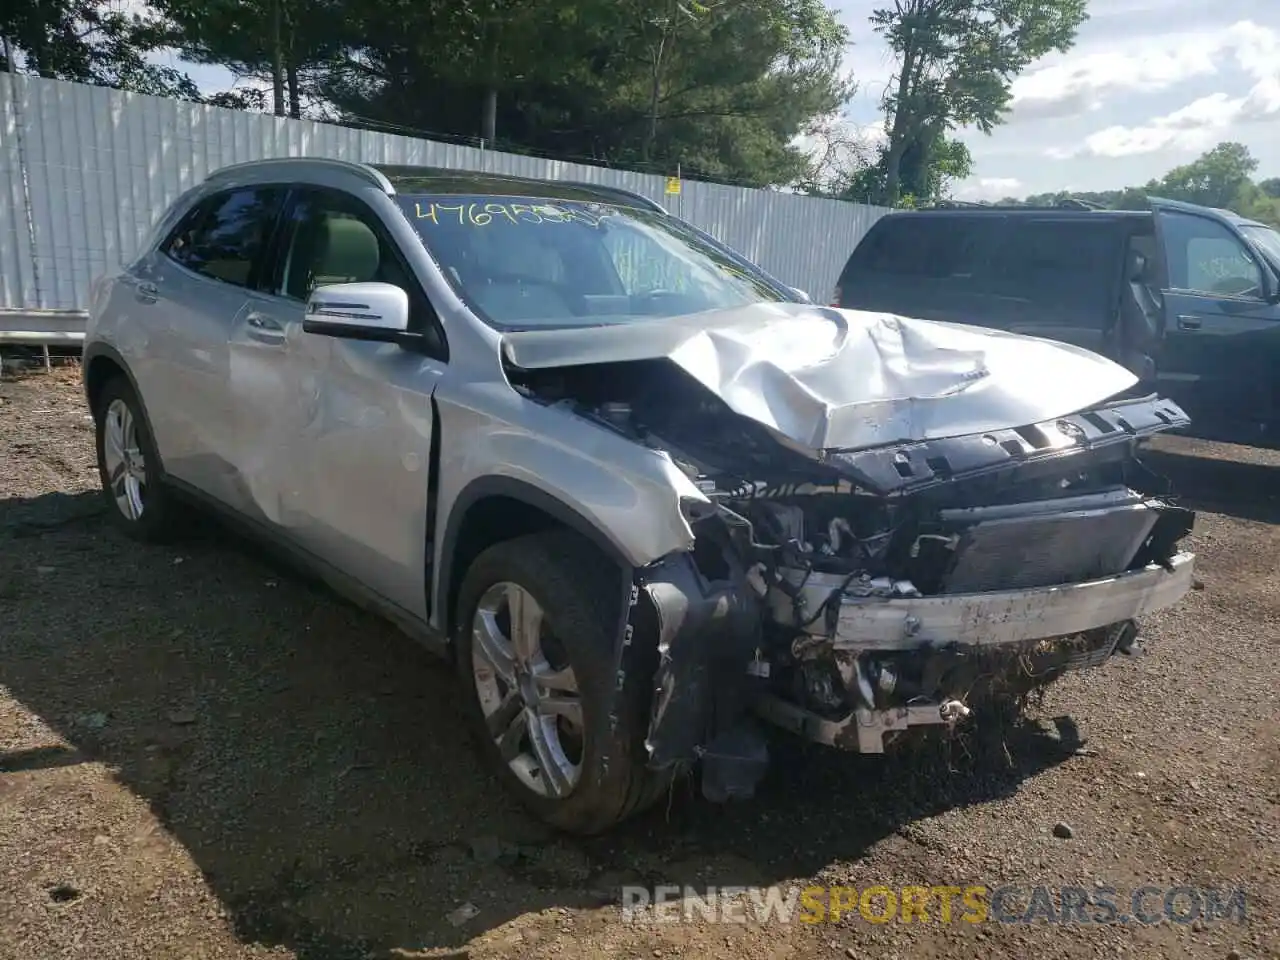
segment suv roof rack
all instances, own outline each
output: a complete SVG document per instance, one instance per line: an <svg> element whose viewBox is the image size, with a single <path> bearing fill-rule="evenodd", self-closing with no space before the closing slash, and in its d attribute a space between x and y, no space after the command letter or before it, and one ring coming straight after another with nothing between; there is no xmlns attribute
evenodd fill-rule
<svg viewBox="0 0 1280 960"><path fill-rule="evenodd" d="M304 157L285 157L267 158L230 164L219 168L209 174L206 180L228 176L240 171L275 164L315 164L343 170L361 177L388 194L394 193L394 189L389 179L374 167L363 163L332 158L303 156Z"/></svg>
<svg viewBox="0 0 1280 960"><path fill-rule="evenodd" d="M604 194L636 202L655 212L668 213L661 204L642 194L623 188L594 183L587 181L565 180L553 181L567 185L588 189Z"/></svg>
<svg viewBox="0 0 1280 960"><path fill-rule="evenodd" d="M1089 210L1102 210L1109 209L1104 205L1095 201L1091 201L1075 197L1069 197L1060 200L1056 206L1059 208L1069 208Z"/></svg>
<svg viewBox="0 0 1280 960"><path fill-rule="evenodd" d="M954 200L940 200L921 210L973 209L1008 212L1013 211L1039 212L1069 210L1097 211L1108 212L1110 208L1098 202L1075 197L1066 197L1054 203L1030 205Z"/></svg>

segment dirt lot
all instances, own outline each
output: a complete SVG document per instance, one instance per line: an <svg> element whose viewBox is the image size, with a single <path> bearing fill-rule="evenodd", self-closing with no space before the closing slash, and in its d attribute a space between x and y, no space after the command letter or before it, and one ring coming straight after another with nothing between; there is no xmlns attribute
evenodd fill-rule
<svg viewBox="0 0 1280 960"><path fill-rule="evenodd" d="M549 835L497 791L460 733L450 671L389 628L211 527L176 548L139 548L112 533L99 510L88 420L73 370L0 383L0 958L298 957L309 960L399 956L544 957L1246 957L1280 956L1280 453L1176 439L1150 457L1203 512L1194 537L1204 585L1177 608L1144 624L1150 655L1070 678L1051 691L1035 725L1009 734L1008 753L935 749L895 765L818 750L784 750L756 801L724 809L708 806L683 785L666 805L609 837L582 843ZM1145 884L1245 887L1248 921L1140 926L872 924L854 915L837 924L629 924L615 902L622 883L760 885L819 884L1110 885L1124 892ZM476 915L455 925L459 907L470 904Z"/></svg>

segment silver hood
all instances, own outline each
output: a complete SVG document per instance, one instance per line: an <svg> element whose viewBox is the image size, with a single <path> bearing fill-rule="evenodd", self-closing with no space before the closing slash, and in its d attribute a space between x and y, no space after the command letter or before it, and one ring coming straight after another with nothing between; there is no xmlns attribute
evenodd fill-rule
<svg viewBox="0 0 1280 960"><path fill-rule="evenodd" d="M852 450L897 442L938 439L1010 428L1049 420L1097 405L1137 383L1136 377L1120 365L1076 346L971 326L809 305L776 303L662 319L635 319L611 325L508 332L503 337L504 356L517 367L535 369L668 358L736 411L809 448Z"/></svg>

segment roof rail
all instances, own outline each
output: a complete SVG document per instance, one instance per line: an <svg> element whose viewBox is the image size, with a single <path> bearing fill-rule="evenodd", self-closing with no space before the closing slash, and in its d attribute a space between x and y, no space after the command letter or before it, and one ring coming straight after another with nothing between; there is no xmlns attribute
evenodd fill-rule
<svg viewBox="0 0 1280 960"><path fill-rule="evenodd" d="M331 158L302 156L303 157L285 157L267 158L231 164L217 169L207 176L206 180L227 176L243 170L273 164L305 163L324 165L357 175L368 181L387 194L394 194L394 188L389 179L372 166L362 163Z"/></svg>
<svg viewBox="0 0 1280 960"><path fill-rule="evenodd" d="M598 184L586 181L561 180L555 181L561 184L593 190L600 193L638 202L645 207L656 212L666 213L665 208L657 202L641 194L624 188Z"/></svg>
<svg viewBox="0 0 1280 960"><path fill-rule="evenodd" d="M1075 197L1068 197L1059 201L1057 205L1062 208L1071 208L1089 210L1103 210L1108 209L1104 204Z"/></svg>

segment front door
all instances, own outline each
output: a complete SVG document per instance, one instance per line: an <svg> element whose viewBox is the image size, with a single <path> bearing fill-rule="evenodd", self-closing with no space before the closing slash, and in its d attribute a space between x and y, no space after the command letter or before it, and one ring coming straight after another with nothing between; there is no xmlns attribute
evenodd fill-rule
<svg viewBox="0 0 1280 960"><path fill-rule="evenodd" d="M1280 307L1268 297L1275 284L1266 267L1226 219L1205 211L1153 202L1165 270L1163 296L1164 336L1157 362L1157 377L1161 392L1181 403L1190 415L1203 423L1247 422L1260 424L1273 418L1274 379L1280 368Z"/></svg>
<svg viewBox="0 0 1280 960"><path fill-rule="evenodd" d="M301 329L307 295L320 284L375 281L392 283L409 291L412 323L424 323L425 299L377 215L354 196L325 188L299 188L289 203L272 282L247 308L232 343L231 371L241 430L240 471L255 500L257 516L289 540L419 618L425 619L426 528L433 421L431 395L445 364L394 345L352 341L304 333Z"/></svg>

